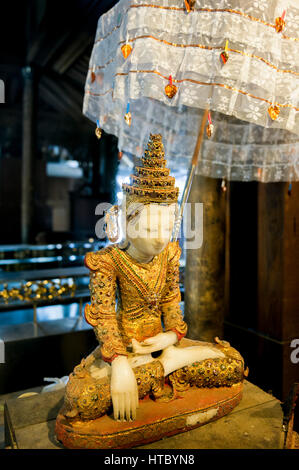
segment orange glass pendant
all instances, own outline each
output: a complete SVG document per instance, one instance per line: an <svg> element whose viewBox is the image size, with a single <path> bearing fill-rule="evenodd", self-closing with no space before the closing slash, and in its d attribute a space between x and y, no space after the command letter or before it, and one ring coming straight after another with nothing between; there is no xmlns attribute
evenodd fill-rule
<svg viewBox="0 0 299 470"><path fill-rule="evenodd" d="M275 20L275 28L277 33L279 33L283 30L285 26L285 22L284 18L285 18L286 11L284 10L281 17L277 17Z"/></svg>
<svg viewBox="0 0 299 470"><path fill-rule="evenodd" d="M273 121L277 119L280 113L280 110L278 106L274 105L268 108L268 112L270 117Z"/></svg>
<svg viewBox="0 0 299 470"><path fill-rule="evenodd" d="M128 126L131 126L132 120L132 118L130 110L130 103L128 103L127 106L126 115L125 113L124 119Z"/></svg>
<svg viewBox="0 0 299 470"><path fill-rule="evenodd" d="M208 138L211 138L213 134L214 130L214 125L212 124L208 124L206 128L206 133Z"/></svg>
<svg viewBox="0 0 299 470"><path fill-rule="evenodd" d="M165 94L171 99L175 96L177 92L177 88L172 82L172 77L170 74L169 79L169 83L166 85L165 90Z"/></svg>
<svg viewBox="0 0 299 470"><path fill-rule="evenodd" d="M226 41L225 50L221 52L220 57L223 64L224 65L225 65L229 58L228 49L228 40Z"/></svg>
<svg viewBox="0 0 299 470"><path fill-rule="evenodd" d="M206 133L208 138L211 138L213 134L214 130L214 124L213 126L210 113L209 111L208 118L208 124L206 128Z"/></svg>
<svg viewBox="0 0 299 470"><path fill-rule="evenodd" d="M95 134L98 139L100 139L102 135L102 130L100 129L99 120L97 120L97 127L95 131Z"/></svg>
<svg viewBox="0 0 299 470"><path fill-rule="evenodd" d="M185 6L188 13L191 13L189 12L194 10L195 1L197 0L184 0Z"/></svg>
<svg viewBox="0 0 299 470"><path fill-rule="evenodd" d="M129 126L131 126L132 118L130 111L129 113L126 113L124 117L125 121L128 125Z"/></svg>
<svg viewBox="0 0 299 470"><path fill-rule="evenodd" d="M95 79L96 81L96 76L94 71L92 71L91 74L90 79L91 77L91 83L94 83Z"/></svg>
<svg viewBox="0 0 299 470"><path fill-rule="evenodd" d="M132 50L132 49L131 45L127 44L124 44L121 48L122 54L123 52L124 59L127 59L130 54L131 54Z"/></svg>
<svg viewBox="0 0 299 470"><path fill-rule="evenodd" d="M227 190L226 182L225 179L223 179L221 185L221 190L224 192L228 191Z"/></svg>

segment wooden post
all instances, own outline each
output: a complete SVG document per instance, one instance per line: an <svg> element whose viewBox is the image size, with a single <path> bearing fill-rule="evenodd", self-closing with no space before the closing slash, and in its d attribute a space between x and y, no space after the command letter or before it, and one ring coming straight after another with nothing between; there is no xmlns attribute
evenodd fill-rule
<svg viewBox="0 0 299 470"><path fill-rule="evenodd" d="M225 279L225 220L226 194L221 189L221 180L195 175L190 193L189 202L203 202L203 242L201 247L197 249L187 249L186 258L185 285L185 318L188 325L188 338L212 341L216 335L222 338L225 303L224 285Z"/></svg>
<svg viewBox="0 0 299 470"><path fill-rule="evenodd" d="M298 234L299 204L299 182L293 182L291 195L288 195L288 183L230 182L230 230L228 255L230 267L228 271L228 306L225 321L225 338L242 354L249 369L249 380L267 391L271 391L275 397L285 400L294 382L298 381L298 362L294 344L299 337L299 317L298 313L299 297L298 281L299 275L299 239ZM299 420L295 412L294 427L298 432Z"/></svg>
<svg viewBox="0 0 299 470"><path fill-rule="evenodd" d="M279 369L273 364L265 374L266 366L265 362L260 374L267 375L269 381L273 378L273 388L280 399L285 399L293 383L298 381L299 362L292 360L291 353L295 350L291 346L291 341L299 339L299 316L298 312L299 300L298 280L299 276L299 239L298 235L299 205L299 182L294 182L292 192L288 196L288 183L260 183L258 187L258 320L257 330L266 336L260 350L271 362L275 361ZM264 362L261 357L260 364Z"/></svg>
<svg viewBox="0 0 299 470"><path fill-rule="evenodd" d="M23 95L23 117L22 156L22 192L21 215L21 235L22 243L28 243L31 235L33 214L33 191L34 149L35 133L34 102L35 94L33 73L31 67L23 67L24 86Z"/></svg>

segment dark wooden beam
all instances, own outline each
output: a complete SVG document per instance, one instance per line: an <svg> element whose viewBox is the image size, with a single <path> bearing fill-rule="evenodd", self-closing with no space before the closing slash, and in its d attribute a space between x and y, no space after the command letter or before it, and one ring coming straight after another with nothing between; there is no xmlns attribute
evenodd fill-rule
<svg viewBox="0 0 299 470"><path fill-rule="evenodd" d="M50 38L48 32L44 31L39 34L37 34L30 46L28 51L27 58L27 63L35 63L42 67L46 67L50 62L53 57L62 46L70 35L69 31L61 32L54 38Z"/></svg>
<svg viewBox="0 0 299 470"><path fill-rule="evenodd" d="M62 74L70 68L80 57L85 51L94 41L94 36L87 32L79 32L75 36L71 36L71 39L68 45L64 47L64 50L59 56L55 62L52 67L55 72Z"/></svg>
<svg viewBox="0 0 299 470"><path fill-rule="evenodd" d="M57 77L53 75L43 75L40 81L40 97L43 99L55 108L62 110L71 116L76 120L82 118L82 107L83 95L82 91L76 88L67 80L62 77Z"/></svg>
<svg viewBox="0 0 299 470"><path fill-rule="evenodd" d="M115 4L118 3L114 0L91 0L64 2L50 0L52 1L47 3L47 8L40 26L31 40L29 46L27 56L27 62L36 64L43 67L47 67L51 64L53 68L57 73L62 74L71 67L93 42L97 23L100 16Z"/></svg>

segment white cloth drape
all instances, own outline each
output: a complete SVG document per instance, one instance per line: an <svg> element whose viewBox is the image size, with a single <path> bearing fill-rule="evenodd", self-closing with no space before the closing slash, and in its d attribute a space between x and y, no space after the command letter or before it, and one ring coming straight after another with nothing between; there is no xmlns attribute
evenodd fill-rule
<svg viewBox="0 0 299 470"><path fill-rule="evenodd" d="M99 119L100 127L119 138L119 149L137 155L141 153L151 132L161 132L170 167L187 166L195 145L202 110L209 106L216 131L211 140L205 140L197 172L207 176L247 181L292 181L299 179L299 2L270 0L214 0L196 1L194 12L186 13L183 0L123 0L99 19L86 82L83 113L95 122ZM174 98L169 100L164 91L170 74L178 90ZM286 27L280 34L275 31L275 19L286 9ZM270 119L268 109L273 104L278 105L280 112L275 122ZM224 66L219 59L227 40L229 59ZM133 52L124 60L120 47L130 43ZM128 102L132 116L132 126L128 126L124 119Z"/></svg>

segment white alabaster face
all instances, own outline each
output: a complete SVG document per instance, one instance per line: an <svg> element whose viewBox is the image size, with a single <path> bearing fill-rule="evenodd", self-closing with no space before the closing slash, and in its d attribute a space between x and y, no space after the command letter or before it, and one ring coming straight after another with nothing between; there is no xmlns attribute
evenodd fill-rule
<svg viewBox="0 0 299 470"><path fill-rule="evenodd" d="M132 246L140 253L146 256L155 256L163 251L171 239L175 219L176 209L176 204L167 205L159 204L149 204L144 206L139 205L138 213L127 225L127 238ZM130 211L134 214L134 209Z"/></svg>

